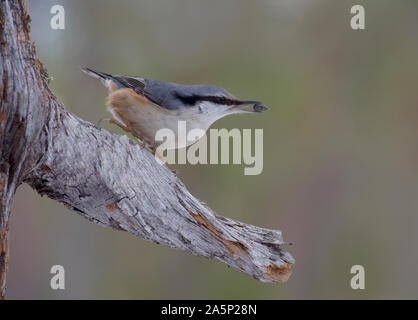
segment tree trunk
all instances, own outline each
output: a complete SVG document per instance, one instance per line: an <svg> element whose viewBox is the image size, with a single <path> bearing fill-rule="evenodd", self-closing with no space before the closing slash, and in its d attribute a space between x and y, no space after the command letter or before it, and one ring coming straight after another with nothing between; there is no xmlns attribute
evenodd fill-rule
<svg viewBox="0 0 418 320"><path fill-rule="evenodd" d="M50 91L48 87L48 74L35 55L35 47L29 36L29 18L24 1L1 0L0 7L0 180L0 267L1 297L5 298L6 276L8 260L8 226L11 202L17 187L23 182L27 183L40 193L62 203L72 210L93 222L119 230L127 231L147 240L184 250L194 254L217 259L248 274L261 281L274 282L286 281L290 275L294 260L290 254L282 250L283 241L280 231L260 228L217 215L205 204L192 196L179 179L165 166L158 164L151 153L126 136L121 136L100 128L69 113Z"/></svg>

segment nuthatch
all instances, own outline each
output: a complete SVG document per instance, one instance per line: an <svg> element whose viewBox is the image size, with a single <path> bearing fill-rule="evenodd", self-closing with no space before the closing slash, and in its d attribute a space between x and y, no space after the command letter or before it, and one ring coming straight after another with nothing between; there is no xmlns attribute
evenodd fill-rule
<svg viewBox="0 0 418 320"><path fill-rule="evenodd" d="M175 134L175 141L165 141L168 150L193 144L201 138L209 127L217 120L228 115L240 113L256 113L269 110L258 101L239 100L223 88L209 85L185 85L131 76L111 75L86 68L82 68L83 72L100 80L108 88L107 107L116 120L109 121L119 126L155 149L161 142L155 140L157 131L164 128L172 130ZM186 121L187 131L194 129L199 129L203 132L201 136L195 136L193 140L181 141L187 137L178 137L177 129L179 121ZM253 110L246 110L243 106L254 104Z"/></svg>

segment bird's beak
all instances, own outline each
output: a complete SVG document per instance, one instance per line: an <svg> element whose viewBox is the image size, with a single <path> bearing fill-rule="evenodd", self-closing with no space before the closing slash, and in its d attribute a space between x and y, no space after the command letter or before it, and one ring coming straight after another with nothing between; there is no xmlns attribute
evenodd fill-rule
<svg viewBox="0 0 418 320"><path fill-rule="evenodd" d="M244 101L240 101L240 103L232 107L232 110L240 112L250 112L248 113L262 112L267 111L269 108L265 106L259 101L243 100ZM253 105L253 107L252 108L248 108L248 105Z"/></svg>

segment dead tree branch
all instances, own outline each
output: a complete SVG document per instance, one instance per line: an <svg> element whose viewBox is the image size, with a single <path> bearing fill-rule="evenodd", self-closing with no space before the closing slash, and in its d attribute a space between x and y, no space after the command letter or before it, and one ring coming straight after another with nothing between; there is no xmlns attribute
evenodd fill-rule
<svg viewBox="0 0 418 320"><path fill-rule="evenodd" d="M48 74L36 57L34 45L29 36L29 19L24 1L1 0L0 5L0 199L0 272L1 296L5 297L6 275L8 259L8 226L11 202L17 187L24 181L41 194L63 203L70 209L93 222L119 230L127 231L144 239L210 258L215 258L250 275L259 280L269 282L286 281L290 275L294 258L280 247L284 244L280 231L260 228L217 215L206 205L191 195L180 180L165 166L158 164L151 153L126 136L121 136L100 128L69 113L50 91L47 84Z"/></svg>

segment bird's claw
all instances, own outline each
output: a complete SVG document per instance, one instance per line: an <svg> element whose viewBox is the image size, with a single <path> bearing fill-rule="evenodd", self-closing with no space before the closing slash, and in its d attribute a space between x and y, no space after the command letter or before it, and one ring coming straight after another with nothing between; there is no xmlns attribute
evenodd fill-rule
<svg viewBox="0 0 418 320"><path fill-rule="evenodd" d="M111 121L111 119L107 117L103 117L101 118L97 121L96 125L99 127L102 122L105 121Z"/></svg>

